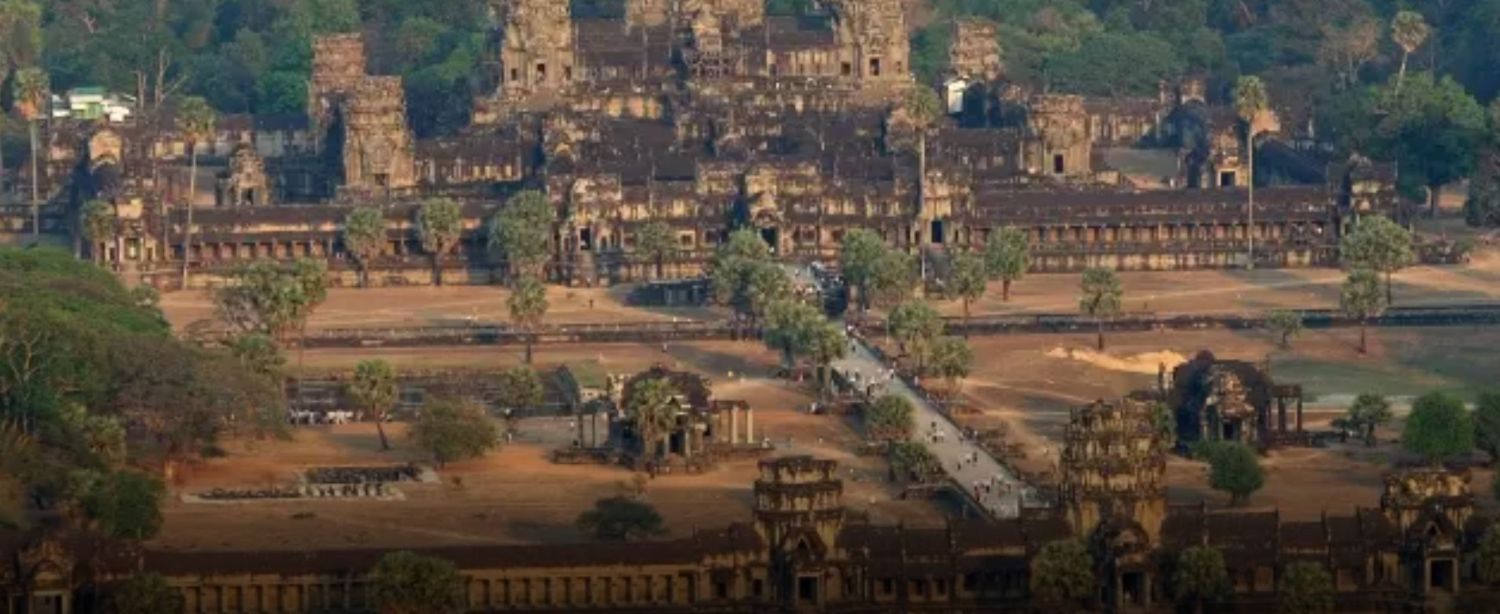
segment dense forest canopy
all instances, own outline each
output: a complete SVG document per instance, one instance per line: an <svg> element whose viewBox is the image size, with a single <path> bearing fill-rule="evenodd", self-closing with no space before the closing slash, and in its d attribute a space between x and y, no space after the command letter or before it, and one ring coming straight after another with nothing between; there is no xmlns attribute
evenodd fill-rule
<svg viewBox="0 0 1500 614"><path fill-rule="evenodd" d="M1274 98L1330 102L1339 91L1363 84L1386 83L1406 56L1390 35L1393 16L1403 9L1422 14L1432 33L1410 56L1411 70L1450 76L1482 103L1495 98L1500 82L1500 0L923 0L910 3L914 65L925 82L935 80L946 63L948 24L955 17L980 16L997 21L1009 79L1039 89L1094 94L1155 95L1159 81L1189 74L1211 76L1210 94L1223 101L1237 75L1262 74ZM176 96L202 95L222 113L293 114L305 111L312 36L358 30L373 42L371 56L376 72L405 75L411 120L419 137L450 133L466 125L492 28L491 0L0 0L0 66L8 76L21 66L40 65L48 72L55 90L94 84L141 96L147 108ZM625 0L571 0L579 18L619 17ZM816 0L768 0L771 13L790 14L822 10Z"/></svg>

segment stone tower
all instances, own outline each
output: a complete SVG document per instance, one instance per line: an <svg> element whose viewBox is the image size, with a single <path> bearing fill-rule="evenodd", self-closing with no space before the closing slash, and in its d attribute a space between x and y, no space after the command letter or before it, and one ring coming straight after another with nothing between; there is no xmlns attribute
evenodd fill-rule
<svg viewBox="0 0 1500 614"><path fill-rule="evenodd" d="M313 42L313 68L308 90L309 98L309 114L312 124L312 132L320 147L327 137L326 132L334 123L340 107L366 76L366 50L360 34L336 34L317 37Z"/></svg>
<svg viewBox="0 0 1500 614"><path fill-rule="evenodd" d="M831 561L842 558L837 551L837 538L844 525L845 512L841 502L842 483L837 477L837 462L830 460L819 460L805 455L760 461L760 476L754 484L756 530L769 547L773 595L778 600L803 606L822 607L827 599L839 597L839 567Z"/></svg>
<svg viewBox="0 0 1500 614"><path fill-rule="evenodd" d="M1002 56L997 23L984 19L969 18L954 20L949 51L950 61L950 69L955 76L966 79L987 82L997 81L1003 73Z"/></svg>
<svg viewBox="0 0 1500 614"><path fill-rule="evenodd" d="M1167 444L1153 423L1151 405L1145 402L1125 399L1112 404L1101 401L1072 410L1060 462L1061 479L1060 499L1068 521L1077 535L1091 535L1104 524L1129 525L1138 528L1151 544L1157 541L1166 506L1164 475Z"/></svg>
<svg viewBox="0 0 1500 614"><path fill-rule="evenodd" d="M671 8L671 0L626 0L625 7L625 17L628 24L631 28L642 27L655 27L667 23Z"/></svg>
<svg viewBox="0 0 1500 614"><path fill-rule="evenodd" d="M344 131L343 154L344 189L360 192L379 192L409 188L416 184L413 137L407 124L403 83L400 77L381 76L363 78L344 106Z"/></svg>
<svg viewBox="0 0 1500 614"><path fill-rule="evenodd" d="M714 19L727 25L736 30L760 25L765 20L765 2L761 0L680 0L680 14L688 24L706 15L710 15Z"/></svg>
<svg viewBox="0 0 1500 614"><path fill-rule="evenodd" d="M1027 138L1024 154L1026 170L1034 174L1058 177L1075 177L1091 175L1092 140L1089 129L1089 118L1081 96L1047 94L1032 97L1028 105Z"/></svg>
<svg viewBox="0 0 1500 614"><path fill-rule="evenodd" d="M840 48L842 76L853 79L863 85L900 84L910 81L909 62L909 48L903 10L900 0L831 0L827 3L833 11L835 36Z"/></svg>
<svg viewBox="0 0 1500 614"><path fill-rule="evenodd" d="M564 0L498 0L497 12L500 20L500 92L507 97L523 96L540 93L557 93L566 90L575 80L576 67L575 48L576 32L571 21L569 3Z"/></svg>

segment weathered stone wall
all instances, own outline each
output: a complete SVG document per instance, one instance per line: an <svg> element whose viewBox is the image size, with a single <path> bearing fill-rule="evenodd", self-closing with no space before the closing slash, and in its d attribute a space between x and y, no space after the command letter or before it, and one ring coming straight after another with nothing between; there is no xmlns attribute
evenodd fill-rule
<svg viewBox="0 0 1500 614"><path fill-rule="evenodd" d="M998 26L993 22L982 19L959 19L954 21L949 51L950 70L958 77L984 81L997 81L1003 73L1002 51L999 40Z"/></svg>

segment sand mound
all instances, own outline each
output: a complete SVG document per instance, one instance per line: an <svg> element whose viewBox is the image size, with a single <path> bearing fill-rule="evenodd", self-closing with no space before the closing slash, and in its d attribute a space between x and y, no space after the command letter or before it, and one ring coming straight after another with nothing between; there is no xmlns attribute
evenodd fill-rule
<svg viewBox="0 0 1500 614"><path fill-rule="evenodd" d="M1169 371L1189 359L1175 352L1167 350L1137 354L1132 356L1117 357L1087 349L1079 349L1056 347L1046 353L1047 357L1076 360L1107 370L1154 375L1163 364Z"/></svg>

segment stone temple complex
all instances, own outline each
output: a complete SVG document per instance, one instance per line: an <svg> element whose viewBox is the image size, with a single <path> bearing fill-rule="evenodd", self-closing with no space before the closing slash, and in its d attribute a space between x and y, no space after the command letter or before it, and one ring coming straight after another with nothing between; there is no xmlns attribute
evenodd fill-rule
<svg viewBox="0 0 1500 614"><path fill-rule="evenodd" d="M1491 612L1499 594L1476 578L1477 545L1492 519L1476 513L1466 477L1433 468L1389 473L1379 505L1308 521L1283 521L1277 511L1211 511L1199 505L1173 506L1165 502L1164 445L1148 404L1127 399L1112 403L1099 402L1073 410L1060 463L1062 482L1054 503L1005 520L974 518L926 528L870 524L842 505L843 485L836 462L796 456L760 461L750 521L653 542L431 547L418 552L451 560L462 574L467 611L565 612L604 610L664 612L933 612L1026 610L1035 604L1029 583L1038 550L1056 540L1079 539L1089 551L1098 588L1086 601L1098 611L1173 612L1172 568L1182 550L1203 544L1222 551L1233 589L1209 611L1274 610L1287 565L1308 560L1329 570L1339 611L1439 611L1458 602ZM140 570L160 573L183 595L187 612L365 612L372 606L368 574L384 551L371 549L282 552L194 552L159 550L89 537L44 532L0 534L0 613L92 612L102 586Z"/></svg>
<svg viewBox="0 0 1500 614"><path fill-rule="evenodd" d="M555 281L584 285L633 281L655 273L634 251L635 234L648 220L668 223L681 246L664 271L668 277L696 276L708 254L734 226L755 228L786 258L832 259L847 229L871 228L896 247L932 254L979 245L995 229L1010 226L1026 231L1037 271L1065 271L1091 266L1158 270L1243 265L1252 237L1259 267L1332 264L1338 237L1352 216L1369 209L1400 214L1390 169L1358 161L1329 160L1288 132L1261 145L1254 222L1247 215L1242 127L1231 108L1212 104L1201 78L1163 84L1158 97L1105 99L1033 92L1005 80L1002 43L992 22L965 20L954 24L950 72L939 85L913 80L903 12L898 0L828 0L810 17L773 16L756 0L627 0L621 19L581 18L553 0L493 0L494 27L469 126L452 135L421 139L411 130L401 77L371 74L369 40L355 33L315 40L307 113L290 117L222 116L212 139L197 145L201 175L190 195L187 147L169 109L114 126L58 119L43 126L48 152L37 178L24 174L0 200L0 232L30 233L29 183L38 182L46 199L41 231L63 235L131 278L168 288L185 257L203 281L248 258L327 258L335 271L350 271L340 225L355 205L379 205L389 219L389 242L372 278L381 285L428 282L411 218L421 201L442 196L463 204L466 234L446 279L486 284L502 266L486 253L486 225L510 195L528 189L543 191L555 206L550 274ZM913 88L935 88L947 112L919 140L903 102ZM96 198L114 205L118 224L111 236L86 241L74 221L82 204ZM199 208L186 229L185 204Z"/></svg>

